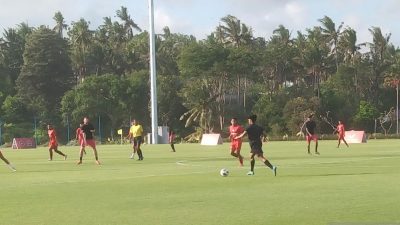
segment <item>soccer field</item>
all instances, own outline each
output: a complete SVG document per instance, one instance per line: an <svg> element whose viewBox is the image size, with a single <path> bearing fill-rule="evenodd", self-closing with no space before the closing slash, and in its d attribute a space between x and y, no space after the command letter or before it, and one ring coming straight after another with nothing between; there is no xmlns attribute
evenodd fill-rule
<svg viewBox="0 0 400 225"><path fill-rule="evenodd" d="M170 152L169 145L143 145L144 161L138 161L129 159L131 149L130 145L98 145L101 166L96 165L91 150L87 149L87 154L82 165L76 165L78 154L78 147L61 147L60 150L69 154L66 161L56 154L53 161L49 162L47 149L43 147L33 150L3 150L3 154L16 166L18 172L12 172L5 166L0 167L0 224L9 225L43 225L113 225L133 224L144 225L168 224L175 225L199 225L206 224L223 225L308 224L350 224L354 225L367 224L400 224L400 152L398 140L369 140L368 144L354 144L347 148L343 146L337 150L335 141L320 141L320 155L307 155L305 142L272 142L264 144L264 151L273 164L278 165L278 174L276 178L261 162L256 161L255 176L246 176L249 166L248 159L243 168L238 167L238 162L229 155L229 145L206 147L195 144L176 144L177 153ZM218 172L222 168L227 168L230 172L229 177L221 177ZM247 159L249 148L246 142L241 150Z"/></svg>

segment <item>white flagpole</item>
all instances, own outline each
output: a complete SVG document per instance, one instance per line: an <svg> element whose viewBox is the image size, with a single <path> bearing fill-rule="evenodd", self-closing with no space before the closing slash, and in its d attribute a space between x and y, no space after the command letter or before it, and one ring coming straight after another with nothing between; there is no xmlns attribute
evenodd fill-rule
<svg viewBox="0 0 400 225"><path fill-rule="evenodd" d="M157 99L156 76L156 70L155 47L155 42L154 19L154 9L153 0L149 0L149 31L150 53L150 70L151 92L151 109L152 131L152 144L157 144L158 142L158 126Z"/></svg>

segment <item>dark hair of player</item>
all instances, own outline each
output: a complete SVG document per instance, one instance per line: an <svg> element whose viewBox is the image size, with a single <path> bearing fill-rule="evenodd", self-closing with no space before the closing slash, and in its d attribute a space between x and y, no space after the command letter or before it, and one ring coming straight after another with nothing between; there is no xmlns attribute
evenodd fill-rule
<svg viewBox="0 0 400 225"><path fill-rule="evenodd" d="M249 119L254 123L255 123L257 119L257 115L251 115L247 118Z"/></svg>

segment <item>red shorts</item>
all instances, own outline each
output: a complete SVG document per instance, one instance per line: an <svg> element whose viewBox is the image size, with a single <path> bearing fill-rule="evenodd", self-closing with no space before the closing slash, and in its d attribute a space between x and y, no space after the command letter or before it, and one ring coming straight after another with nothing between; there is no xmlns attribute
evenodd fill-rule
<svg viewBox="0 0 400 225"><path fill-rule="evenodd" d="M311 142L312 140L316 142L318 141L318 137L315 133L314 135L306 135L306 138L307 142Z"/></svg>
<svg viewBox="0 0 400 225"><path fill-rule="evenodd" d="M79 141L78 142L81 147L85 147L85 144L83 139L79 139Z"/></svg>
<svg viewBox="0 0 400 225"><path fill-rule="evenodd" d="M231 143L231 151L233 151L240 152L241 148L242 142L241 140L232 140Z"/></svg>
<svg viewBox="0 0 400 225"><path fill-rule="evenodd" d="M54 149L58 147L58 143L56 142L49 142L49 148Z"/></svg>
<svg viewBox="0 0 400 225"><path fill-rule="evenodd" d="M340 134L339 132L338 137L339 135L339 139L344 139L345 135L344 134Z"/></svg>
<svg viewBox="0 0 400 225"><path fill-rule="evenodd" d="M94 139L87 139L86 142L87 145L93 147L91 148L96 148L96 144Z"/></svg>

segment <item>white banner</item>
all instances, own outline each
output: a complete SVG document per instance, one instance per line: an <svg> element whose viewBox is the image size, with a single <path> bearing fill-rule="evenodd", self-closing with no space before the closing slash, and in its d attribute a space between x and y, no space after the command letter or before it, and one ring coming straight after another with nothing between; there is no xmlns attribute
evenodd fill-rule
<svg viewBox="0 0 400 225"><path fill-rule="evenodd" d="M203 134L202 136L201 145L219 145L223 143L222 139L220 134Z"/></svg>

